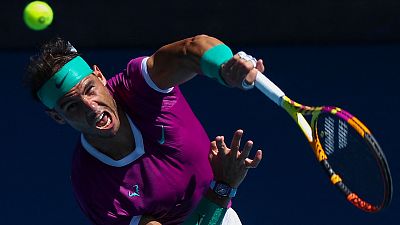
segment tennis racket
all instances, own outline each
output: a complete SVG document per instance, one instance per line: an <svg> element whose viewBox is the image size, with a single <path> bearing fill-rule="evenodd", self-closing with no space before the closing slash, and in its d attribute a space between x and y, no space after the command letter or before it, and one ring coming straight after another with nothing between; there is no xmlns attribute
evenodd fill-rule
<svg viewBox="0 0 400 225"><path fill-rule="evenodd" d="M380 146L367 127L358 119L346 111L337 107L327 106L313 107L300 104L287 97L284 92L266 77L262 73L258 72L255 83L255 86L270 99L283 108L293 118L304 134L311 146L319 163L327 173L331 183L339 189L350 203L362 210L369 212L377 212L389 205L392 197L392 181L389 166ZM310 116L312 120L307 121L304 116Z"/></svg>

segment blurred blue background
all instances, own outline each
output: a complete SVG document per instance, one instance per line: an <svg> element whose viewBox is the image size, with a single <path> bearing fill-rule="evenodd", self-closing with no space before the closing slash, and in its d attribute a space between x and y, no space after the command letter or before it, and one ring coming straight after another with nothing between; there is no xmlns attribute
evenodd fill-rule
<svg viewBox="0 0 400 225"><path fill-rule="evenodd" d="M80 5L72 2L68 4L51 2L57 10L54 25L47 30L40 32L33 32L24 27L19 15L26 2L10 3L13 8L6 13L14 12L6 24L1 36L0 55L2 79L1 97L3 155L0 159L1 178L0 224L11 225L33 224L50 225L86 225L90 222L84 217L74 199L70 183L70 161L78 133L66 126L60 126L49 119L40 104L32 101L28 91L22 87L21 80L30 55L35 53L34 48L44 40L57 35L70 39L90 64L98 64L108 78L121 70L131 58L150 54L163 44L199 33L215 35L230 45L235 52L242 50L258 58L264 59L267 75L293 99L308 105L337 105L351 112L368 125L383 149L390 165L394 184L394 197L389 208L377 214L367 214L351 206L331 184L315 159L301 132L286 113L256 90L246 92L223 87L207 78L199 76L182 86L183 92L211 138L221 134L230 137L237 128L245 129L245 139L252 139L256 147L264 150L264 158L258 169L250 171L233 203L244 225L261 224L285 225L290 224L325 225L342 224L391 225L400 224L399 174L400 158L398 135L400 102L399 85L400 81L398 27L399 19L393 13L400 5L395 1L351 1L342 5L335 1L311 1L306 4L283 2L279 4L270 1L246 3L258 12L264 10L262 6L273 6L265 21L254 20L256 32L245 34L246 29L242 26L226 25L227 30L221 29L230 20L218 19L215 24L202 20L202 13L195 14L195 8L185 17L182 4L164 3L155 7L156 11L165 6L171 26L161 27L168 22L158 23L144 19L132 30L143 31L127 39L119 38L115 30L107 30L107 26L117 29L114 23L92 18L93 13L76 13L67 18L61 16ZM160 26L161 31L151 30L159 36L146 38L147 23ZM122 3L111 13L123 15ZM165 33L162 29L170 29L183 32ZM224 8L223 2L215 4L216 9ZM365 18L369 19L367 25L358 26ZM205 10L207 1L200 5L199 11ZM93 7L94 15L105 13ZM210 13L211 18L219 18L217 13ZM82 5L83 11L89 5L88 1ZM189 21L197 21L196 26L190 26ZM352 11L356 7L363 13ZM277 29L283 24L287 29ZM239 25L245 24L241 18ZM69 23L76 20L82 23ZM103 8L108 5L100 3ZM283 21L284 14L288 20Z"/></svg>

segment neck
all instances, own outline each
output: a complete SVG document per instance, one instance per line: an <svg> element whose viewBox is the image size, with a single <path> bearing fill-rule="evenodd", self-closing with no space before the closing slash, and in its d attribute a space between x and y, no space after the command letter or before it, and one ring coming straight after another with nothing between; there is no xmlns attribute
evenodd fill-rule
<svg viewBox="0 0 400 225"><path fill-rule="evenodd" d="M119 114L120 123L120 127L115 136L107 138L103 137L95 136L91 136L85 135L85 137L89 143L93 146L98 150L104 154L115 160L119 160L125 157L134 151L135 141L127 115L122 110L118 110Z"/></svg>

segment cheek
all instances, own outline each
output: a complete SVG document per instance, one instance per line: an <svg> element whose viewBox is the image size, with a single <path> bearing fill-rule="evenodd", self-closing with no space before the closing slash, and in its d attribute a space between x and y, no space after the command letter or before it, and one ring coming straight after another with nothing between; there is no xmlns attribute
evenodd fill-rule
<svg viewBox="0 0 400 225"><path fill-rule="evenodd" d="M85 124L84 121L78 120L74 120L72 121L67 121L70 126L77 130L81 130L80 131L84 129L85 127L86 122Z"/></svg>
<svg viewBox="0 0 400 225"><path fill-rule="evenodd" d="M101 94L101 98L105 100L103 101L110 107L111 107L115 106L115 104L114 100L112 96L108 91L107 89L105 93L104 92Z"/></svg>
<svg viewBox="0 0 400 225"><path fill-rule="evenodd" d="M66 120L66 121L69 125L75 129L80 130L88 125L87 124L87 123L85 115L80 115L76 114L76 115L68 117Z"/></svg>

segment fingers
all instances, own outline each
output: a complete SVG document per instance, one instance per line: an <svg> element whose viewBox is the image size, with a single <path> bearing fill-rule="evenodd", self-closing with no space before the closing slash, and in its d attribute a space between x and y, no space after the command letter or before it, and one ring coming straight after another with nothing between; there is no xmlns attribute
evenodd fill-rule
<svg viewBox="0 0 400 225"><path fill-rule="evenodd" d="M262 58L261 60L260 58L256 63L256 66L251 70L250 71L246 76L244 81L249 85L253 84L255 82L258 71L262 73L263 73L265 69Z"/></svg>
<svg viewBox="0 0 400 225"><path fill-rule="evenodd" d="M248 141L245 146L243 150L238 159L244 162L246 168L256 168L262 159L262 151L260 150L257 151L255 156L253 160L247 158L249 155L250 151L253 146L253 142L252 141Z"/></svg>
<svg viewBox="0 0 400 225"><path fill-rule="evenodd" d="M209 156L210 160L215 156L226 158L230 158L234 161L237 161L248 169L251 168L256 168L262 159L262 151L260 150L257 151L255 156L252 160L248 158L251 150L253 146L253 142L250 140L246 142L244 146L242 151L240 153L240 145L241 139L243 135L243 130L239 129L234 134L233 138L231 142L231 149L227 148L225 143L224 136L217 136L213 142L211 142L211 150Z"/></svg>
<svg viewBox="0 0 400 225"><path fill-rule="evenodd" d="M221 74L227 84L233 87L239 87L239 88L243 87L242 82L246 82L247 84L252 85L255 80L258 71L256 68L258 63L260 68L262 67L262 60L260 65L253 57L243 52L238 52L240 53L236 54L228 61L223 65L221 70Z"/></svg>
<svg viewBox="0 0 400 225"><path fill-rule="evenodd" d="M244 80L248 85L252 85L255 82L258 71L256 68L253 68L248 74L247 72L246 78L245 76Z"/></svg>
<svg viewBox="0 0 400 225"><path fill-rule="evenodd" d="M256 77L259 71L264 71L264 67L263 62L262 60L256 60L253 56L249 55L244 52L240 52L237 54L240 58L242 63L245 67L246 71L242 74L246 75L242 78L241 82L242 81L240 88L244 90L249 90L253 88L255 83Z"/></svg>
<svg viewBox="0 0 400 225"><path fill-rule="evenodd" d="M240 154L240 145L241 139L243 135L243 130L239 129L234 134L231 143L230 149L228 148L227 147L225 143L224 136L216 136L215 141L211 142L211 152L215 155L225 156L228 155L234 159L236 160Z"/></svg>
<svg viewBox="0 0 400 225"><path fill-rule="evenodd" d="M242 79L250 73L255 67L255 66L252 61L243 59L241 59L237 61L238 74L239 72L241 76L242 74Z"/></svg>
<svg viewBox="0 0 400 225"><path fill-rule="evenodd" d="M235 160L237 156L239 151L240 146L240 142L243 135L243 130L239 130L241 129L237 130L234 134L233 138L231 142L231 147L232 155L235 156Z"/></svg>
<svg viewBox="0 0 400 225"><path fill-rule="evenodd" d="M246 168L256 168L262 159L262 151L260 150L259 149L256 153L256 154L253 160L252 160L248 158L245 159L245 164Z"/></svg>
<svg viewBox="0 0 400 225"><path fill-rule="evenodd" d="M211 143L211 147L210 151L211 149L210 153L214 154L212 155L217 155L218 151L218 150L217 146L216 141L212 141Z"/></svg>
<svg viewBox="0 0 400 225"><path fill-rule="evenodd" d="M216 144L218 151L218 155L223 156L227 155L229 151L229 150L226 146L225 142L224 141L224 136L217 136L215 139Z"/></svg>
<svg viewBox="0 0 400 225"><path fill-rule="evenodd" d="M210 161L212 160L215 155L216 157L218 153L218 149L215 141L212 141L211 143L209 155L209 159Z"/></svg>
<svg viewBox="0 0 400 225"><path fill-rule="evenodd" d="M247 141L243 149L243 150L238 158L238 160L244 162L247 157L248 157L253 145L253 142L249 140L250 141Z"/></svg>
<svg viewBox="0 0 400 225"><path fill-rule="evenodd" d="M265 68L264 63L263 65L263 60L261 59L259 59L256 64L256 69L262 73L264 72Z"/></svg>

